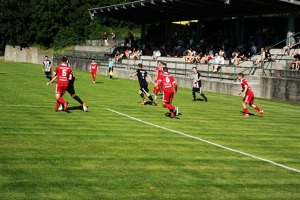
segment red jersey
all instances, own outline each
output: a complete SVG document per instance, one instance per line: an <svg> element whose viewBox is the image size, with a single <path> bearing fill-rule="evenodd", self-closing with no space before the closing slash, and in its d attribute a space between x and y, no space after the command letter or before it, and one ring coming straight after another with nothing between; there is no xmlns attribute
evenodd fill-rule
<svg viewBox="0 0 300 200"><path fill-rule="evenodd" d="M158 84L163 86L162 87L164 92L175 91L173 90L177 91L177 84L173 76L168 73L169 72L165 72L159 77L158 82Z"/></svg>
<svg viewBox="0 0 300 200"><path fill-rule="evenodd" d="M95 62L92 62L90 65L90 69L93 70L97 70L98 66L99 65Z"/></svg>
<svg viewBox="0 0 300 200"><path fill-rule="evenodd" d="M163 75L164 72L162 67L158 66L156 66L156 80L160 79L160 76Z"/></svg>
<svg viewBox="0 0 300 200"><path fill-rule="evenodd" d="M62 85L68 85L69 81L71 77L71 73L72 71L70 67L65 64L63 64L61 65L56 67L55 71L54 72L56 76L57 74L57 84Z"/></svg>
<svg viewBox="0 0 300 200"><path fill-rule="evenodd" d="M246 79L241 79L241 84L243 91L247 85L248 90L247 88L246 95L251 94L253 94L253 92Z"/></svg>

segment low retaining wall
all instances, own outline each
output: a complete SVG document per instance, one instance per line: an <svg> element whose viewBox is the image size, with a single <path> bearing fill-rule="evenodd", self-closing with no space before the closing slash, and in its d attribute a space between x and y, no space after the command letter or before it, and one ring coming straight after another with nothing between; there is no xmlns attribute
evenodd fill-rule
<svg viewBox="0 0 300 200"><path fill-rule="evenodd" d="M32 47L26 48L22 48L19 46L15 46L15 47L8 45L6 45L5 49L5 53L4 57L5 61L18 62L24 62L36 64L42 64L43 61L46 54L44 54L40 53L38 48ZM53 55L48 55L50 61L52 62L53 58Z"/></svg>
<svg viewBox="0 0 300 200"><path fill-rule="evenodd" d="M252 83L252 77L248 77L246 76L252 89L257 97L269 99L273 99L283 101L291 102L300 103L300 79L292 78L264 77L257 77ZM24 48L22 49L18 46L15 47L7 45L5 51L5 55L4 57L5 61L20 62L25 62L37 64L41 64L43 60L45 55L39 52L38 48ZM215 92L224 94L237 95L241 91L241 87L239 82L234 82L220 81L212 79L203 79L203 90L206 91ZM75 60L70 59L70 63L72 67L78 70L86 71L90 70L89 69L90 60ZM185 88L192 88L191 78L193 77L176 77L179 86ZM114 72L115 77L130 79L129 75L134 72L133 70L115 69ZM108 67L100 67L99 73L103 75L108 75ZM59 60L53 58L53 55L48 55L54 66L59 64ZM299 73L298 71L293 73Z"/></svg>

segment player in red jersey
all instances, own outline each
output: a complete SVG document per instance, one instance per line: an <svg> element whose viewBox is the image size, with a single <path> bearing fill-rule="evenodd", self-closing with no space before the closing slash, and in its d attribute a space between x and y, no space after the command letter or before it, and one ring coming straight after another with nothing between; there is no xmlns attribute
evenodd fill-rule
<svg viewBox="0 0 300 200"><path fill-rule="evenodd" d="M60 104L64 105L64 111L67 111L68 106L67 103L62 97L67 90L69 82L70 81L72 77L71 75L72 71L70 67L68 66L67 61L68 61L66 57L63 57L61 60L61 64L58 66L56 68L54 72L53 77L51 80L52 81L47 82L47 86L51 84L52 82L56 80L57 84L56 85L56 92L55 90L56 98L56 105L55 110L57 113Z"/></svg>
<svg viewBox="0 0 300 200"><path fill-rule="evenodd" d="M158 85L159 87L162 86L163 94L163 107L169 109L170 113L170 117L173 118L179 114L178 111L178 107L176 107L172 105L172 101L174 97L174 94L177 93L177 84L173 76L169 74L167 66L163 68L164 73L159 77L158 81Z"/></svg>
<svg viewBox="0 0 300 200"><path fill-rule="evenodd" d="M93 59L90 65L90 71L92 75L92 79L93 83L96 83L96 77L98 66L97 61L96 63L94 59Z"/></svg>
<svg viewBox="0 0 300 200"><path fill-rule="evenodd" d="M248 108L245 106L248 104L253 108L257 110L260 114L261 117L263 117L264 113L265 112L258 107L259 106L254 105L254 94L247 81L244 77L244 75L243 73L239 73L238 75L238 79L241 81L242 91L241 90L240 94L244 92L242 106L244 110L244 117L249 117Z"/></svg>
<svg viewBox="0 0 300 200"><path fill-rule="evenodd" d="M158 80L160 77L164 72L163 73L163 68L164 68L166 64L160 61L158 61L158 65L157 63L156 69L154 81L154 84L153 93L156 101L157 97L159 91L162 92L162 89L158 87Z"/></svg>

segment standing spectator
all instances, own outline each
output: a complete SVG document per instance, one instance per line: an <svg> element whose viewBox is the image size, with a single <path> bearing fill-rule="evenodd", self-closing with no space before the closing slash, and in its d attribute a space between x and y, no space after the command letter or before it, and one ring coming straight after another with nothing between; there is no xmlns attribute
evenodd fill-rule
<svg viewBox="0 0 300 200"><path fill-rule="evenodd" d="M251 56L257 53L257 48L255 44L253 43L255 42L252 42L251 51Z"/></svg>
<svg viewBox="0 0 300 200"><path fill-rule="evenodd" d="M159 87L162 86L163 92L163 107L169 109L170 113L171 114L169 114L171 118L174 118L174 116L178 116L179 112L178 107L176 107L172 105L172 101L174 98L174 94L177 93L177 84L173 76L169 74L168 69L169 68L165 67L163 69L164 72L163 75L161 75L158 81L158 85Z"/></svg>
<svg viewBox="0 0 300 200"><path fill-rule="evenodd" d="M157 102L154 101L152 97L149 93L148 84L146 78L147 77L149 78L152 83L154 83L153 82L150 75L144 70L141 68L143 67L141 63L139 65L138 63L138 68L136 72L129 76L132 77L137 75L140 87L139 93L142 99L141 105L145 105L147 101L145 99L144 95L146 95L151 101L153 105L157 105Z"/></svg>
<svg viewBox="0 0 300 200"><path fill-rule="evenodd" d="M109 69L109 75L111 81L113 77L113 68L114 60L111 58L110 57L108 65Z"/></svg>
<svg viewBox="0 0 300 200"><path fill-rule="evenodd" d="M103 37L105 47L106 46L108 46L108 36L107 32L104 32Z"/></svg>
<svg viewBox="0 0 300 200"><path fill-rule="evenodd" d="M287 45L283 47L284 55L286 51L287 53L287 55L289 55L290 49L294 47L293 46L295 45L296 42L295 39L293 35L292 34L289 38L288 43Z"/></svg>
<svg viewBox="0 0 300 200"><path fill-rule="evenodd" d="M260 114L261 117L263 117L264 113L258 106L254 105L254 94L247 81L244 77L244 75L243 73L239 73L238 76L238 78L241 82L242 90L239 94L244 93L243 97L242 106L244 110L244 117L249 117L248 107L247 109L246 105L248 104L253 108L257 110Z"/></svg>
<svg viewBox="0 0 300 200"><path fill-rule="evenodd" d="M90 65L90 71L92 76L92 80L95 85L96 82L96 76L98 68L98 66L97 61L96 63L94 59L93 59Z"/></svg>
<svg viewBox="0 0 300 200"><path fill-rule="evenodd" d="M72 78L71 74L72 72L71 68L68 66L67 61L68 61L66 57L62 57L60 65L55 68L53 79L52 77L51 81L47 82L47 86L51 84L53 81L57 80L56 89L55 91L56 97L57 102L56 100L55 112L57 112L60 104L63 104L64 108L64 111L67 111L68 105L67 103L62 97L65 93L67 90L69 82Z"/></svg>
<svg viewBox="0 0 300 200"><path fill-rule="evenodd" d="M45 75L45 77L49 79L51 82L52 77L51 76L51 68L52 70L51 62L52 61L48 60L48 56L46 55L43 61L42 66L42 70L44 71Z"/></svg>
<svg viewBox="0 0 300 200"><path fill-rule="evenodd" d="M202 78L200 72L198 72L196 67L193 67L192 69L194 74L193 75L193 87L192 89L193 101L196 101L196 92L200 94L204 99L205 102L207 102L207 98L206 97L202 91L201 84L201 80Z"/></svg>
<svg viewBox="0 0 300 200"><path fill-rule="evenodd" d="M112 32L111 36L112 42L113 40L114 45L117 45L117 40L116 35Z"/></svg>

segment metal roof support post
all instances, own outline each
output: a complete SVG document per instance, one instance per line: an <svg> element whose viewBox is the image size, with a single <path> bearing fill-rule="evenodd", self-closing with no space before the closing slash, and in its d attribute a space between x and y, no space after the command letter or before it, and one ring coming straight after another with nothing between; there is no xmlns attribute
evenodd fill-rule
<svg viewBox="0 0 300 200"><path fill-rule="evenodd" d="M291 11L289 12L288 21L288 30L286 44L290 43L289 42L289 38L291 34L292 35L294 32L295 34L295 14Z"/></svg>
<svg viewBox="0 0 300 200"><path fill-rule="evenodd" d="M244 31L244 15L243 15L239 13L237 17L236 32L236 40L238 45L243 45L243 41L244 37L243 39Z"/></svg>
<svg viewBox="0 0 300 200"><path fill-rule="evenodd" d="M172 38L170 36L172 32L172 22L171 21L167 21L166 23L165 32L165 46L166 46L169 40L169 38Z"/></svg>
<svg viewBox="0 0 300 200"><path fill-rule="evenodd" d="M200 44L199 43L202 38L203 34L203 30L204 26L202 21L199 19L198 20L197 25L196 40L196 44Z"/></svg>
<svg viewBox="0 0 300 200"><path fill-rule="evenodd" d="M145 40L145 31L146 33L145 29L146 31L145 27L145 23L142 23L141 26L141 38L142 48L143 48L143 47ZM141 49L141 50L145 50L143 49Z"/></svg>

